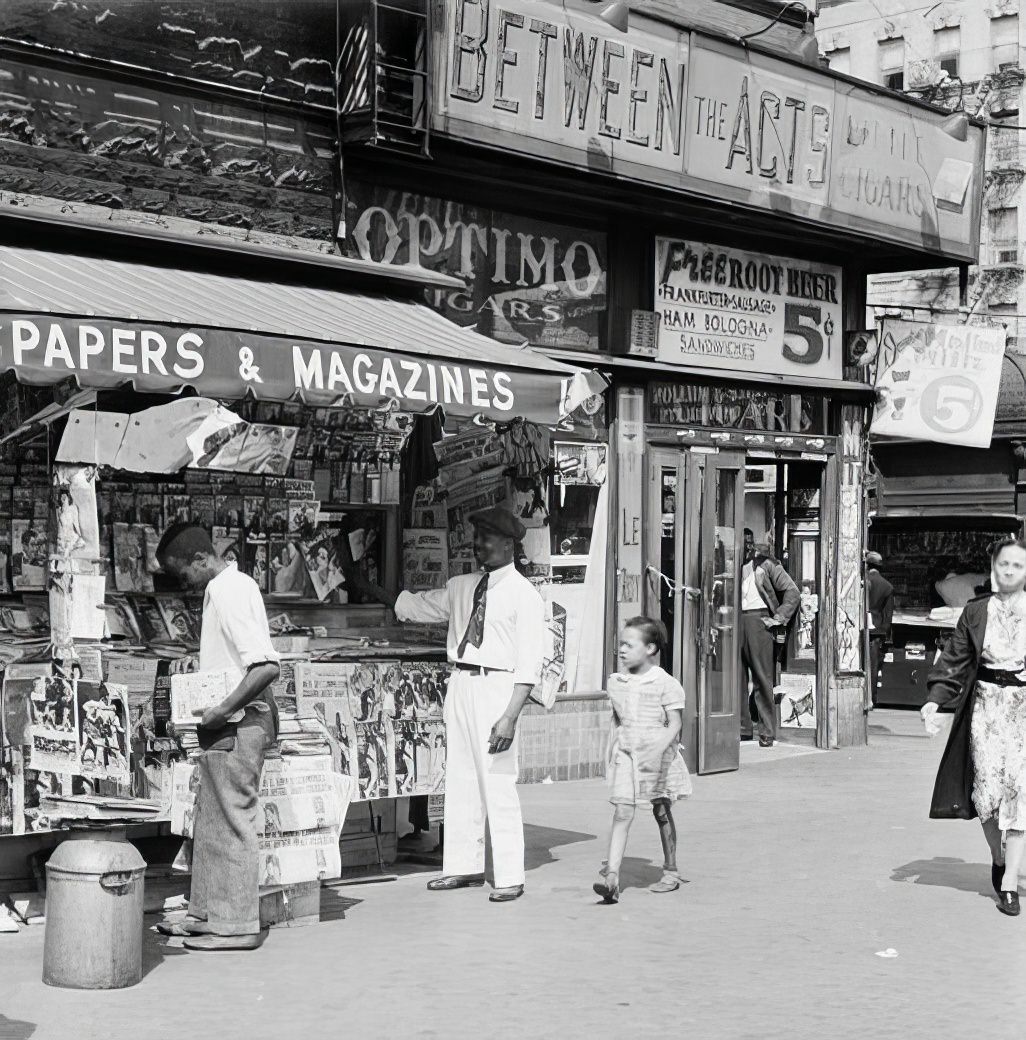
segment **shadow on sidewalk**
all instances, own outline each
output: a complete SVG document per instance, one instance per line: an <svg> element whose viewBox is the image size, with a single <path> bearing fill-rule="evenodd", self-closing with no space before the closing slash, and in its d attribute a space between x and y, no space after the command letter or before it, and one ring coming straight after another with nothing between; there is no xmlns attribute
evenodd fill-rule
<svg viewBox="0 0 1026 1040"><path fill-rule="evenodd" d="M525 823L524 827L525 845L525 869L532 870L556 861L556 857L552 855L552 850L558 847L596 840L596 835L584 832L577 832Z"/></svg>
<svg viewBox="0 0 1026 1040"><path fill-rule="evenodd" d="M35 1024L20 1020L12 1020L0 1013L0 1040L28 1040L35 1032L37 1027Z"/></svg>
<svg viewBox="0 0 1026 1040"><path fill-rule="evenodd" d="M993 899L993 892L991 885L988 864L970 863L956 858L936 857L929 860L916 860L892 870L891 881L904 883L949 888L959 891L974 893Z"/></svg>

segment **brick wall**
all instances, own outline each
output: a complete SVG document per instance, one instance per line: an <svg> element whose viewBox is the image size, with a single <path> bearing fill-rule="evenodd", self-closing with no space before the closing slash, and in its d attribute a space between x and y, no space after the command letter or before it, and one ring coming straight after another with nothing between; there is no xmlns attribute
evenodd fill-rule
<svg viewBox="0 0 1026 1040"><path fill-rule="evenodd" d="M539 782L550 776L553 781L585 779L604 776L610 724L609 698L592 696L558 701L550 713L535 705L528 705L521 717L520 728L520 782Z"/></svg>

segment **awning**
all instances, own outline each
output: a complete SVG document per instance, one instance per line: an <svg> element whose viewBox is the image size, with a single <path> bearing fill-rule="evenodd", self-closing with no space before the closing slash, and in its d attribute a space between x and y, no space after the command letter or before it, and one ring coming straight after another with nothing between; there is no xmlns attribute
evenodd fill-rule
<svg viewBox="0 0 1026 1040"><path fill-rule="evenodd" d="M507 346L451 323L424 305L397 298L262 281L0 245L0 369L13 370L22 382L47 385L74 377L83 388L131 386L140 391L165 393L191 389L205 396L224 399L297 400L322 407L348 400L371 408L395 398L403 409L424 412L440 406L449 414L554 423L606 386L600 375L549 358L526 347Z"/></svg>

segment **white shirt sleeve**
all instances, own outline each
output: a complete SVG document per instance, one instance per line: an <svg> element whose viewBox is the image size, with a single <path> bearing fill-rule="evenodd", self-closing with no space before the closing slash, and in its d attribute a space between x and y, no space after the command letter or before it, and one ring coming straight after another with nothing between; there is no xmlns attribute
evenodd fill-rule
<svg viewBox="0 0 1026 1040"><path fill-rule="evenodd" d="M451 610L448 584L445 588L413 593L403 590L397 598L394 610L399 621L419 623L441 623L448 622Z"/></svg>
<svg viewBox="0 0 1026 1040"><path fill-rule="evenodd" d="M551 637L545 622L545 604L539 593L533 587L523 589L519 597L516 619L516 662L514 670L514 683L536 685L540 682L544 658L551 648Z"/></svg>
<svg viewBox="0 0 1026 1040"><path fill-rule="evenodd" d="M230 603L220 603L218 611L222 629L227 640L235 647L244 669L248 670L255 665L267 662L277 663L281 658L272 643L266 612L259 589L255 581L249 580L237 584Z"/></svg>

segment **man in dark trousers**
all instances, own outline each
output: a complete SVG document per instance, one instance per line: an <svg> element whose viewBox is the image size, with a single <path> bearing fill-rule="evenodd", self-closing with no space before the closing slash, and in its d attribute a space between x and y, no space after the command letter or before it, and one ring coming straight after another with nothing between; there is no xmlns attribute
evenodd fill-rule
<svg viewBox="0 0 1026 1040"><path fill-rule="evenodd" d="M774 694L776 644L778 635L782 638L791 619L800 604L800 591L781 564L769 557L757 552L753 532L746 528L744 532L744 564L742 570L741 605L742 614L741 637L742 662L754 686L754 698L759 720L759 744L763 747L772 747L776 734ZM752 721L746 698L743 698L741 725L742 739L752 739Z"/></svg>
<svg viewBox="0 0 1026 1040"><path fill-rule="evenodd" d="M882 556L874 550L866 554L867 572L866 586L867 610L870 622L869 636L871 703L874 709L877 705L881 668L886 646L891 643L894 591L892 584L881 574L879 569L883 564Z"/></svg>

